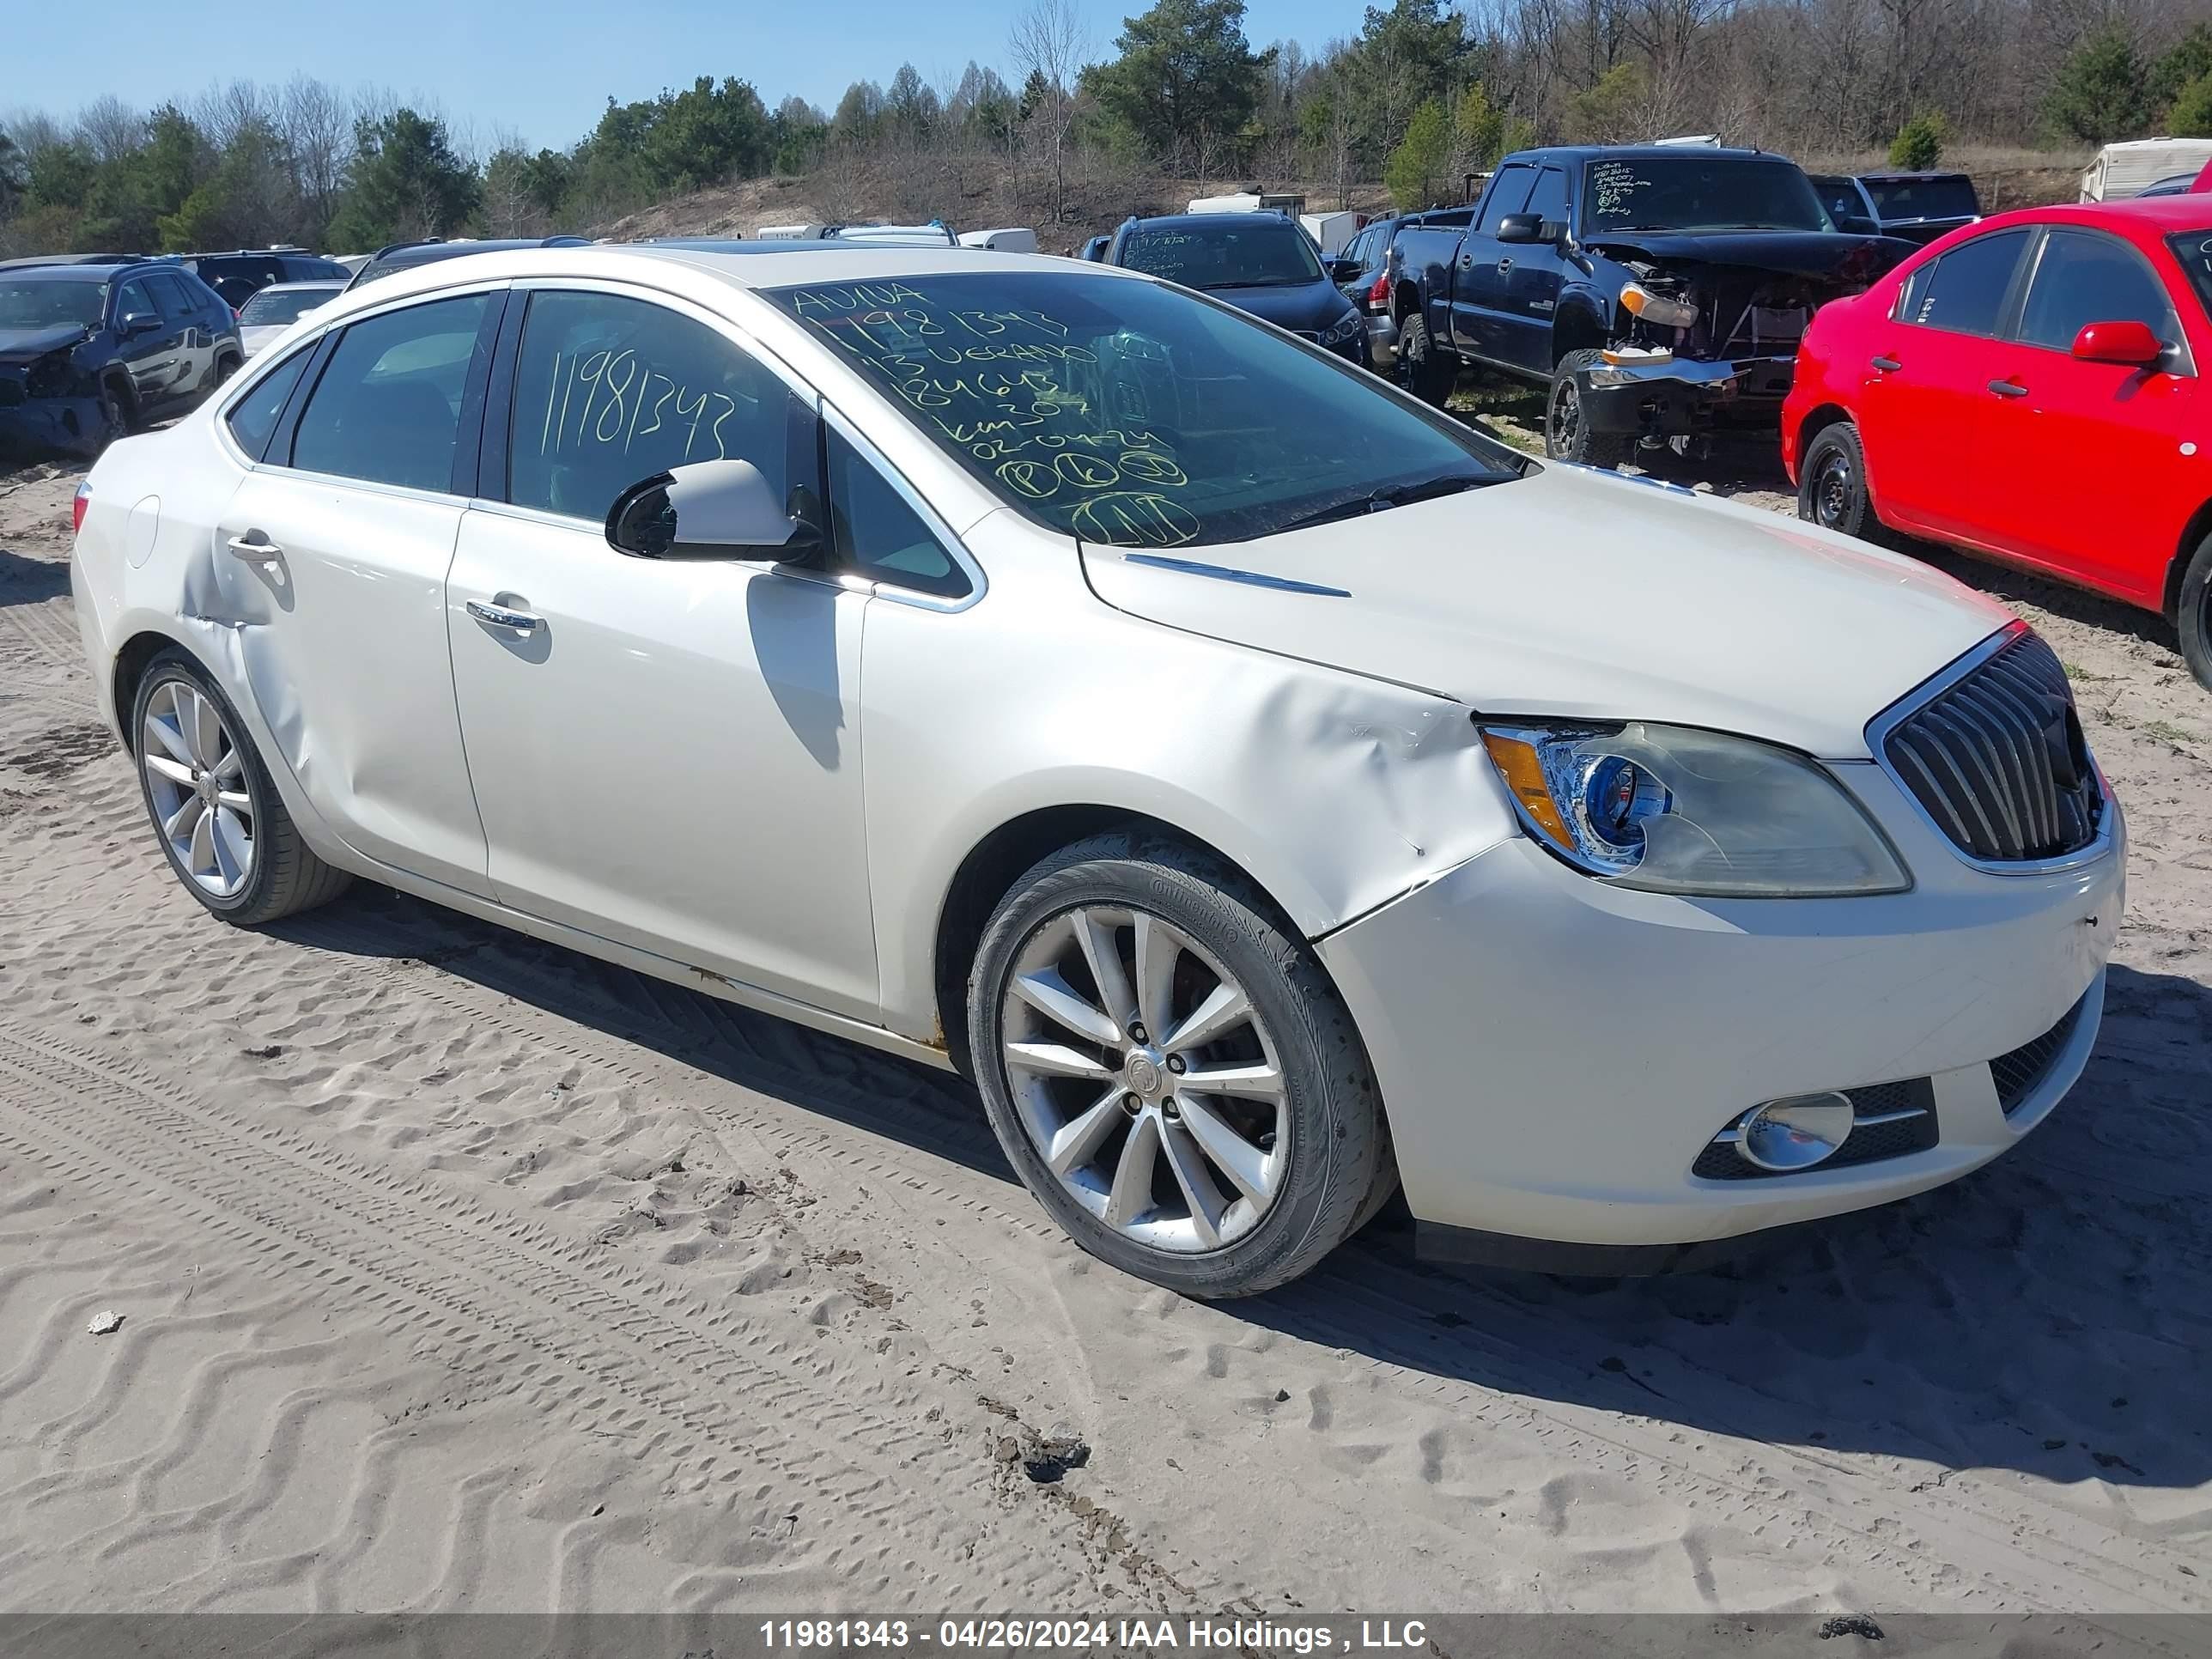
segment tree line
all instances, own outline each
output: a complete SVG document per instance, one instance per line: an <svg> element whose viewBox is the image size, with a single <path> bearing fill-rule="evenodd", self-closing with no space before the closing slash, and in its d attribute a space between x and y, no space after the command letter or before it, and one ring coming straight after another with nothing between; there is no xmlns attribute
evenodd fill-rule
<svg viewBox="0 0 2212 1659"><path fill-rule="evenodd" d="M833 217L888 212L962 217L974 203L1011 204L1043 227L1082 217L1085 189L1163 173L1201 183L1307 180L1345 195L1378 178L1401 207L1457 200L1462 176L1532 141L1621 141L1699 131L1808 156L1891 149L1901 162L1929 166L1953 143L2084 147L2146 134L2212 135L2212 22L2205 0L1400 0L1366 9L1357 31L1315 46L1248 39L1244 0L1159 0L1101 41L1074 0L1030 0L1011 25L1000 70L972 61L945 85L905 64L885 82L855 81L830 110L791 96L769 107L750 80L726 75L625 104L611 98L593 128L564 149L537 148L379 91L349 93L304 76L278 87L241 81L147 111L105 97L70 116L32 109L0 117L0 252L171 251L289 243L348 252L428 234L532 235L589 229L690 191L772 175L803 179L802 196Z"/></svg>

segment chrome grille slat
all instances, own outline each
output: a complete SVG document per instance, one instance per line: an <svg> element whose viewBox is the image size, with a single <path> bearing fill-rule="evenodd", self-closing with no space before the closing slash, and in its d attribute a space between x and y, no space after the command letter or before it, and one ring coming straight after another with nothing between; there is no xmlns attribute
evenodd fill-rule
<svg viewBox="0 0 2212 1659"><path fill-rule="evenodd" d="M1980 660L1965 659L1911 703L1878 718L1873 727L1877 754L1940 830L1970 860L1997 866L2039 864L2080 852L2097 842L2104 823L2106 802L2081 732L2064 671L2047 644L2021 626Z"/></svg>

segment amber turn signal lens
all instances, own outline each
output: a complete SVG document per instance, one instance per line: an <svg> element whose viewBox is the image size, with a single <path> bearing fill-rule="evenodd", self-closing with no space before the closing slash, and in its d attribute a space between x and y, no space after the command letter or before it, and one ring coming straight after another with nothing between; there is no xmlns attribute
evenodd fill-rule
<svg viewBox="0 0 2212 1659"><path fill-rule="evenodd" d="M1549 788L1536 748L1527 741L1486 730L1482 737L1490 757L1528 817L1562 848L1571 849L1573 844L1567 827Z"/></svg>

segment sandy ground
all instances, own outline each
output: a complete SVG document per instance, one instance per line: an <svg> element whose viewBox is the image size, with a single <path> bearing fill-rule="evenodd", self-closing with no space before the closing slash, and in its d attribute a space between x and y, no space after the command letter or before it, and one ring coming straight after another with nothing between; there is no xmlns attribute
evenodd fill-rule
<svg viewBox="0 0 2212 1659"><path fill-rule="evenodd" d="M2151 619L1981 567L1954 567L2030 615L2066 659L2133 829L2130 901L2100 1051L2077 1093L2023 1149L1948 1191L1835 1224L1716 1275L1596 1285L1420 1269L1387 1220L1307 1282L1257 1302L1211 1309L1124 1279L1074 1251L1010 1180L969 1091L942 1078L365 886L330 908L258 934L217 926L176 888L152 846L130 768L97 722L68 597L66 523L73 475L0 478L0 1600L15 1609L1158 1609L2208 1610L2212 1601L2212 708ZM1039 1485L1023 1463L1055 1433L1087 1443L1088 1463Z"/></svg>

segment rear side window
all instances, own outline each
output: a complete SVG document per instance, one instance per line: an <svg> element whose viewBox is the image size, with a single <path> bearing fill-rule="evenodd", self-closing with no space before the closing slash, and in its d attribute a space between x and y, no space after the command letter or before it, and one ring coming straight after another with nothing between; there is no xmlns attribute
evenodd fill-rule
<svg viewBox="0 0 2212 1659"><path fill-rule="evenodd" d="M1504 216L1522 210L1534 181L1534 168L1526 164L1512 164L1500 169L1491 187L1483 211L1480 231L1486 234L1495 234Z"/></svg>
<svg viewBox="0 0 2212 1659"><path fill-rule="evenodd" d="M870 580L947 598L963 597L971 589L967 575L890 479L832 428L827 434L833 550L842 565Z"/></svg>
<svg viewBox="0 0 2212 1659"><path fill-rule="evenodd" d="M235 404L226 417L234 438L249 458L258 460L262 459L288 400L300 380L315 349L311 346L296 352L252 388Z"/></svg>
<svg viewBox="0 0 2212 1659"><path fill-rule="evenodd" d="M553 291L532 295L519 349L513 398L508 499L516 505L594 521L604 520L617 495L635 483L688 463L726 458L750 461L781 495L814 481L811 421L795 421L796 401L781 380L723 336L696 320L646 301L599 293ZM806 452L794 465L793 449Z"/></svg>
<svg viewBox="0 0 2212 1659"><path fill-rule="evenodd" d="M347 328L312 393L294 436L292 465L308 471L438 492L451 490L461 404L489 296L477 295L440 301L368 319Z"/></svg>
<svg viewBox="0 0 2212 1659"><path fill-rule="evenodd" d="M2005 231L1972 239L1916 270L1901 290L1894 316L1901 322L1972 336L1995 335L2019 259L2030 234L2024 228Z"/></svg>
<svg viewBox="0 0 2212 1659"><path fill-rule="evenodd" d="M2163 287L2142 258L2119 240L2092 232L2054 230L2048 236L2029 284L2018 334L2024 342L2069 352L2080 329L2093 322L2130 320L2142 321L2162 343L2172 346L2183 339L2178 320Z"/></svg>

